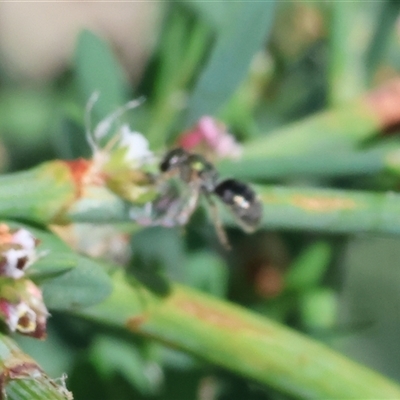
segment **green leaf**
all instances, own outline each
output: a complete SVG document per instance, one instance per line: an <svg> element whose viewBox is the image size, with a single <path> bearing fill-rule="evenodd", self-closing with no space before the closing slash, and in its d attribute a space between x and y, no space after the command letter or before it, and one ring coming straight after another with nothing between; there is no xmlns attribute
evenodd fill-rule
<svg viewBox="0 0 400 400"><path fill-rule="evenodd" d="M304 292L300 298L300 310L302 322L308 329L332 329L337 318L338 304L336 294L333 289L327 288L322 288L318 287Z"/></svg>
<svg viewBox="0 0 400 400"><path fill-rule="evenodd" d="M320 241L313 244L300 254L300 255L292 264L289 271L286 275L285 280L285 287L288 289L300 290L318 285L327 269L332 253L332 247L326 241Z"/></svg>
<svg viewBox="0 0 400 400"><path fill-rule="evenodd" d="M110 279L104 268L101 264L79 255L74 252L59 238L50 232L26 225L13 222L7 222L13 229L22 228L29 230L34 236L40 240L38 251L43 253L42 257L28 269L28 277L40 283L43 290L43 294L46 306L51 309L61 309L63 310L74 309L95 304L103 300L110 294L112 289Z"/></svg>
<svg viewBox="0 0 400 400"><path fill-rule="evenodd" d="M91 350L91 358L104 377L110 378L117 372L123 376L136 388L144 395L154 394L157 390L160 382L161 375L154 374L154 365L149 364L141 354L137 348L131 344L109 337L102 336L97 338ZM150 369L153 370L151 374Z"/></svg>
<svg viewBox="0 0 400 400"><path fill-rule="evenodd" d="M185 270L186 280L189 285L207 293L209 293L219 297L225 297L227 289L228 273L226 267L220 258L215 255L205 251L201 252L197 252L189 257L186 263Z"/></svg>
<svg viewBox="0 0 400 400"><path fill-rule="evenodd" d="M76 52L76 71L78 83L84 100L86 102L95 91L99 91L100 95L99 99L94 108L100 118L106 116L116 108L126 102L127 88L128 86L121 67L109 47L107 43L102 40L90 31L84 30L79 37Z"/></svg>
<svg viewBox="0 0 400 400"><path fill-rule="evenodd" d="M396 34L398 17L400 9L400 2L393 0L385 0L387 1L377 2L378 10L374 9L375 14L379 13L376 24L374 33L367 52L365 62L369 79L371 82L381 62L384 61L390 46L390 41L397 38L397 32ZM395 40L396 45L395 46L397 50L398 48L397 40Z"/></svg>
<svg viewBox="0 0 400 400"><path fill-rule="evenodd" d="M182 281L183 267L185 257L182 236L178 229L170 229L162 227L152 227L141 230L132 237L132 251L134 255L134 268L142 272L155 273L157 268L161 268L171 280Z"/></svg>
<svg viewBox="0 0 400 400"><path fill-rule="evenodd" d="M246 76L251 61L256 52L259 51L266 39L267 34L272 24L275 1L267 2L238 2L226 4L224 23L220 30L215 46L212 51L209 61L198 81L189 104L187 124L191 125L201 116L207 114L215 114L229 99Z"/></svg>
<svg viewBox="0 0 400 400"><path fill-rule="evenodd" d="M374 12L370 9L376 4L357 2L352 2L347 4L340 2L333 2L331 6L331 20L329 36L330 38L330 47L329 52L330 58L328 80L328 98L332 104L339 104L347 102L348 100L357 96L364 90L366 85L365 53L370 32L370 28L374 22ZM363 32L362 36L359 31Z"/></svg>
<svg viewBox="0 0 400 400"><path fill-rule="evenodd" d="M177 118L181 111L182 94L186 97L187 86L191 84L198 71L210 42L210 27L201 19L193 19L193 13L189 14L179 7L174 7L168 17L166 26L163 31L158 54L159 59L157 72L153 78L152 104L150 114L147 122L146 135L153 147L159 147L165 145L166 133L173 136L175 129L170 130L177 122ZM167 140L174 139L170 136Z"/></svg>
<svg viewBox="0 0 400 400"><path fill-rule="evenodd" d="M227 4L224 2L186 2L182 1L183 4L191 9L202 18L212 25L213 25L215 29L220 30L223 28L224 24L229 23L228 18L230 16L229 11L233 5L231 4Z"/></svg>
<svg viewBox="0 0 400 400"><path fill-rule="evenodd" d="M343 106L326 110L289 124L285 125L281 128L246 143L244 147L243 158L258 157L293 156L314 152L337 153L352 149L374 136L382 130L380 116L365 105L365 101L358 99Z"/></svg>
<svg viewBox="0 0 400 400"><path fill-rule="evenodd" d="M26 271L28 277L36 281L39 281L50 276L56 276L67 272L76 266L76 256L66 244L51 232L24 224L17 223L12 221L5 221L5 223L13 229L17 229L22 228L28 230L33 236L39 240L37 251L39 256L38 260Z"/></svg>
<svg viewBox="0 0 400 400"><path fill-rule="evenodd" d="M19 347L31 357L35 359L42 368L49 373L50 376L62 376L65 372L70 370L80 349L66 344L58 334L53 324L50 320L47 326L47 336L45 341L39 340L28 336L20 335L15 335L14 339Z"/></svg>
<svg viewBox="0 0 400 400"><path fill-rule="evenodd" d="M79 308L96 304L108 297L112 290L109 277L102 267L97 263L87 258L76 255L75 259L76 263L75 267L68 272L60 276L47 281L42 285L43 289L43 294L46 305L51 309L66 310Z"/></svg>
<svg viewBox="0 0 400 400"><path fill-rule="evenodd" d="M169 279L173 279L181 282L183 273L182 269L184 257L184 251L182 239L176 229L170 229L162 227L151 227L146 229L142 229L132 237L132 247L133 258L128 273L134 277L151 291L161 296L167 295L170 290L170 284ZM157 242L157 246L153 245Z"/></svg>
<svg viewBox="0 0 400 400"><path fill-rule="evenodd" d="M341 285L339 302L340 306L339 325L345 328L348 334L337 338L336 344L340 346L339 349L348 355L385 374L391 375L398 380L400 371L399 342L400 315L398 309L400 302L400 270L399 266L400 254L400 242L399 237L361 235L350 240L343 255L341 268L345 271Z"/></svg>

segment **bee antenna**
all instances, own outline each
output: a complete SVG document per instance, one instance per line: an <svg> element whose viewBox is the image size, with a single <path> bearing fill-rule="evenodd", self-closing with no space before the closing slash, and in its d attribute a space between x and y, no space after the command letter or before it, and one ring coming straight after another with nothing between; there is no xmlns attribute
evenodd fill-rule
<svg viewBox="0 0 400 400"><path fill-rule="evenodd" d="M115 111L107 117L98 123L94 130L93 137L98 140L104 137L108 132L111 126L114 122L116 120L127 111L131 109L135 108L141 105L146 99L142 96L137 99L129 101L124 105L120 107Z"/></svg>
<svg viewBox="0 0 400 400"><path fill-rule="evenodd" d="M96 92L93 92L88 101L85 110L85 133L87 141L93 152L94 151L98 148L91 132L91 116L93 108L95 104L98 100L100 96L100 92L98 91L94 91Z"/></svg>

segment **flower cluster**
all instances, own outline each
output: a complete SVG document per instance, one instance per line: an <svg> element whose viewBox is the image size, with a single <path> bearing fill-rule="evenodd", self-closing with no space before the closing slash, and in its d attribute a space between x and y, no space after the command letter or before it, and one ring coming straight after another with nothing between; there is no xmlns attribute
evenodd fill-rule
<svg viewBox="0 0 400 400"><path fill-rule="evenodd" d="M32 281L26 278L25 271L39 258L36 248L39 242L28 230L22 228L13 230L7 224L0 224L0 318L7 326L11 332L16 332L42 339L46 336L46 322L49 314L44 304L41 291Z"/></svg>
<svg viewBox="0 0 400 400"><path fill-rule="evenodd" d="M134 100L127 103L105 118L92 130L90 126L90 116L91 110L98 97L98 93L94 93L89 101L86 112L86 122L87 140L93 152L91 167L86 179L87 183L104 184L116 194L128 201L143 204L155 197L152 176L145 170L152 167L156 159L150 150L148 141L141 133L131 130L128 124L124 124L114 131L113 124L128 110L137 107L142 100Z"/></svg>

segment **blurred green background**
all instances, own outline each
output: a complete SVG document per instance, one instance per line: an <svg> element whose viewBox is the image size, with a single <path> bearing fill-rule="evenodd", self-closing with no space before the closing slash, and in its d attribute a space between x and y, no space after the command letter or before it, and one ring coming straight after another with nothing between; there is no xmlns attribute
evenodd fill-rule
<svg viewBox="0 0 400 400"><path fill-rule="evenodd" d="M94 120L98 121L129 99L145 96L145 103L124 117L149 139L153 150L160 154L173 144L178 135L204 115L212 115L222 120L241 143L255 140L309 115L343 105L367 91L397 76L400 65L399 1L373 2L194 2L190 1L113 3L19 3L0 3L0 167L3 173L26 169L53 158L70 159L90 155L85 141L83 120L85 105L93 91L100 90L101 96L94 110ZM199 208L184 231L156 227L137 230L129 241L128 261L144 274L162 273L168 278L232 301L300 330L400 382L400 314L397 309L400 299L400 238L367 234L334 234L329 231L311 232L306 229L265 229L249 237L233 227L228 230L233 250L227 253L216 241L215 234L204 209ZM144 338L128 339L122 334L54 312L50 322L48 339L42 343L19 337L18 342L54 377L68 373L67 385L77 399L252 400L289 398L284 395ZM252 172L243 163L240 174L256 182L302 187L356 189L377 192L398 191L399 175L375 166L374 154L382 149L398 149L399 142L395 128L390 137L375 137L356 145L352 152L342 154L337 148L326 148L319 159L308 156L307 147L297 162L284 157L274 173L267 170ZM234 166L221 164L221 170L228 175L234 171ZM80 243L79 250L88 252L91 244ZM334 172L323 172L329 159ZM357 168L358 155L363 159L362 167Z"/></svg>

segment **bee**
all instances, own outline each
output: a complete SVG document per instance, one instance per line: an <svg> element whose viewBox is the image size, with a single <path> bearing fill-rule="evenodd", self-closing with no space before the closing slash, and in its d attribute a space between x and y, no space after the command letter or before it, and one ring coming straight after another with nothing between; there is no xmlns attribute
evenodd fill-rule
<svg viewBox="0 0 400 400"><path fill-rule="evenodd" d="M262 219L262 205L253 189L248 185L238 180L230 178L221 180L218 173L213 164L200 155L190 153L181 148L176 148L166 153L161 162L159 168L163 181L170 182L170 178L177 178L178 182L184 184L186 189L183 195L178 194L179 190L173 189L169 185L166 190L154 204L156 210L162 215L165 223L172 225L185 225L198 205L201 195L205 198L210 207L217 234L222 244L229 248L229 243L219 215L217 206L214 201L214 197L222 202L231 212L237 222L244 231L248 233L254 232Z"/></svg>

